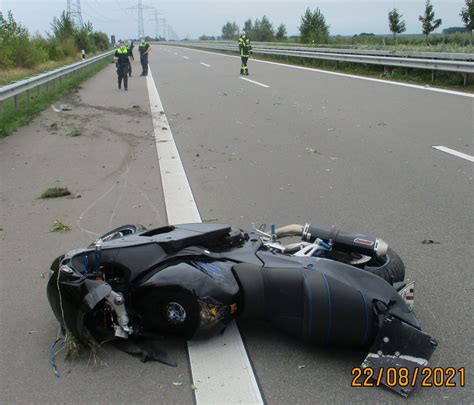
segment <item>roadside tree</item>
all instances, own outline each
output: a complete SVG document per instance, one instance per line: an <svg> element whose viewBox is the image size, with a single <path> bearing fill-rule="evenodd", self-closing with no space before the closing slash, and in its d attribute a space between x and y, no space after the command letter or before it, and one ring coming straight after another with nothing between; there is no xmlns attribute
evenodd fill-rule
<svg viewBox="0 0 474 405"><path fill-rule="evenodd" d="M419 15L419 20L422 24L422 31L425 36L427 45L429 45L429 40L428 38L431 33L439 27L442 23L442 19L435 19L435 14L433 9L433 5L431 4L430 0L426 0L425 7L424 15Z"/></svg>

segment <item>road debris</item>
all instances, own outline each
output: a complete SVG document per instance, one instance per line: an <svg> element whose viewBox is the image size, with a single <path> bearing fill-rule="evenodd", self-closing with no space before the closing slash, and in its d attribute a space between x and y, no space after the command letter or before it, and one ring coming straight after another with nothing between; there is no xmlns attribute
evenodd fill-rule
<svg viewBox="0 0 474 405"><path fill-rule="evenodd" d="M423 244L441 244L441 243L430 239L426 239L421 242Z"/></svg>
<svg viewBox="0 0 474 405"><path fill-rule="evenodd" d="M52 108L55 112L72 111L72 107L66 104L61 104L59 108L58 108L53 105L52 104Z"/></svg>
<svg viewBox="0 0 474 405"><path fill-rule="evenodd" d="M71 194L67 187L52 187L54 188L49 188L45 191L42 194L40 198L42 199L57 198L66 196L70 196Z"/></svg>
<svg viewBox="0 0 474 405"><path fill-rule="evenodd" d="M53 224L52 229L51 227L50 232L66 232L71 230L71 227L68 225L62 222L58 219L56 219Z"/></svg>

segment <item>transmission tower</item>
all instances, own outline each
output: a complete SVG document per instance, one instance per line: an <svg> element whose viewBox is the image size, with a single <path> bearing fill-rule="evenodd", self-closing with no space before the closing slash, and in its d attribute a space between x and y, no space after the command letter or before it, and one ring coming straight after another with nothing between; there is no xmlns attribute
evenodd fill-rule
<svg viewBox="0 0 474 405"><path fill-rule="evenodd" d="M155 38L157 38L157 40L160 36L160 20L161 22L162 18L160 18L161 13L160 12L158 9L154 9L153 12L152 17L153 15L153 20L155 27Z"/></svg>
<svg viewBox="0 0 474 405"><path fill-rule="evenodd" d="M67 3L67 12L70 17L74 23L76 25L80 27L84 26L83 25L83 22L81 9L80 0L68 0Z"/></svg>
<svg viewBox="0 0 474 405"><path fill-rule="evenodd" d="M143 10L146 9L153 9L153 7L143 5L142 0L138 0L138 2L137 6L130 7L127 9L137 9L138 15L138 38L144 37L144 29L143 14Z"/></svg>

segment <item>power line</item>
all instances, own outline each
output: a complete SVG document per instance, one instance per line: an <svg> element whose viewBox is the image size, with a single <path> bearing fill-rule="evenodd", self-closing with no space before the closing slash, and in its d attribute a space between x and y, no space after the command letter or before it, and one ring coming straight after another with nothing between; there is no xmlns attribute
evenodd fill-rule
<svg viewBox="0 0 474 405"><path fill-rule="evenodd" d="M142 0L138 0L138 2L137 6L130 7L127 9L137 9L138 15L138 38L144 37L144 32L143 13L143 9L152 9L154 8L146 5L143 5Z"/></svg>
<svg viewBox="0 0 474 405"><path fill-rule="evenodd" d="M67 12L70 17L74 23L75 24L81 27L83 26L83 22L81 8L80 0L68 0L67 3Z"/></svg>

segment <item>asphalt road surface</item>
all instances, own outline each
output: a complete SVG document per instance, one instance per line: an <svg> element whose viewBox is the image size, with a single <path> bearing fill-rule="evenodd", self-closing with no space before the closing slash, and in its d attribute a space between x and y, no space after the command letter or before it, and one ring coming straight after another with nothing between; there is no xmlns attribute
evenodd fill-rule
<svg viewBox="0 0 474 405"><path fill-rule="evenodd" d="M309 347L259 322L238 324L265 401L270 404L440 402L471 403L473 398L472 294L473 286L471 255L473 243L473 162L431 148L438 144L473 156L473 97L359 79L250 60L250 81L239 78L239 59L190 49L154 46L149 64L202 219L248 228L252 222L282 225L312 221L382 237L404 258L408 279L417 281L416 312L424 330L440 341L430 366L466 368L466 387L417 389L407 401L382 388L351 388L351 371L365 355L354 351ZM62 378L56 380L48 362L48 346L57 334L57 323L46 301L45 288L49 265L54 258L66 250L89 243L97 235L126 222L157 226L167 222L145 78L132 77L128 93L118 91L112 65L84 84L82 88L62 101L72 105L72 112L56 113L49 109L0 143L1 195L0 245L1 249L1 403L193 403L192 382L185 342L167 340L162 344L177 358L177 369L154 363L145 364L106 345L96 359L85 356L68 363L57 355ZM47 187L68 187L76 197L44 201L38 198ZM56 218L72 227L68 233L48 232ZM81 136L67 136L74 127L81 129ZM229 397L219 403L231 403Z"/></svg>

